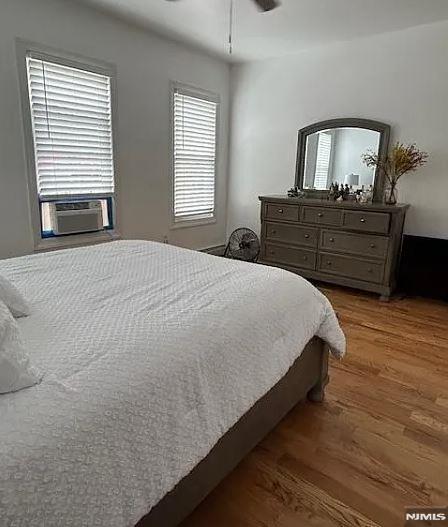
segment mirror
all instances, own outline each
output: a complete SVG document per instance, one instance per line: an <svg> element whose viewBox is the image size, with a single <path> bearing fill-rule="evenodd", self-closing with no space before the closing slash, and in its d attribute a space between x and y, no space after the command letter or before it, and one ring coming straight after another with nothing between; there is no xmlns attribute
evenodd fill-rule
<svg viewBox="0 0 448 527"><path fill-rule="evenodd" d="M314 124L299 131L299 137L297 163L296 185L308 195L324 197L328 192L332 184L336 183L349 186L354 191L371 186L374 190L374 195L381 200L383 183L381 175L376 173L375 169L367 167L362 160L362 155L370 150L385 156L387 149L390 129L388 125L374 121L358 119L338 119Z"/></svg>
<svg viewBox="0 0 448 527"><path fill-rule="evenodd" d="M377 131L347 127L324 130L308 135L306 145L305 160L304 189L329 190L332 183L347 184L356 190L363 187L374 186L375 170L367 167L362 161L361 156L368 150L378 151L380 135Z"/></svg>

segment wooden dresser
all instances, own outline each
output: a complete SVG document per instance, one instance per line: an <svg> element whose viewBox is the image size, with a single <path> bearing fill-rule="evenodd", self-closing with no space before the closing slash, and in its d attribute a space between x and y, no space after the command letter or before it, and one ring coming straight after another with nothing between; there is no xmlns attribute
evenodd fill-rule
<svg viewBox="0 0 448 527"><path fill-rule="evenodd" d="M283 196L261 196L261 232L262 244L260 260L264 263L284 268L308 278L379 293L384 300L388 299L396 285L396 277L401 249L403 226L408 205L404 204L389 206L378 203L362 204L309 199L291 198Z"/></svg>

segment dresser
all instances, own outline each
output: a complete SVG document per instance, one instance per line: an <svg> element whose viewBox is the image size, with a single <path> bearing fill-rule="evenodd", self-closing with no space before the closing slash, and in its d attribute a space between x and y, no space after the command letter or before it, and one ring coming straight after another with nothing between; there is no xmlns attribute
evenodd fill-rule
<svg viewBox="0 0 448 527"><path fill-rule="evenodd" d="M404 222L408 204L389 206L378 203L368 204L360 204L353 202L338 202L315 199L292 198L275 196L261 196L261 263L281 267L311 279L347 286L380 294L382 300L387 300L394 290L401 249Z"/></svg>

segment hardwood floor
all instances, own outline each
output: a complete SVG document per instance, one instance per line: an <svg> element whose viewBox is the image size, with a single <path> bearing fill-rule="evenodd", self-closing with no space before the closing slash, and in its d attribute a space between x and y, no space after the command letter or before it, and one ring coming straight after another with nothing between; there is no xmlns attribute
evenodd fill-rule
<svg viewBox="0 0 448 527"><path fill-rule="evenodd" d="M395 527L404 525L405 506L448 506L448 304L420 299L393 300L389 303L380 303L377 297L335 288L322 289L335 306L348 341L348 353L343 362L331 361L330 380L324 404L301 403L280 424L215 490L182 525L182 527L327 527L333 526Z"/></svg>

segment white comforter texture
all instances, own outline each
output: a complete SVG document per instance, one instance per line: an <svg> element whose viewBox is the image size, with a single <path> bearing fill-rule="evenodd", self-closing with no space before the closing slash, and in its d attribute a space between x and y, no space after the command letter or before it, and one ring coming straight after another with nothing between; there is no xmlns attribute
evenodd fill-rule
<svg viewBox="0 0 448 527"><path fill-rule="evenodd" d="M205 456L224 433L286 373L308 341L316 334L328 342L337 357L344 355L345 340L329 301L305 280L286 271L261 265L237 262L153 242L121 241L95 246L22 257L0 262L0 272L18 286L30 304L31 315L18 321L31 362L45 374L41 384L15 393L0 395L0 526L5 527L132 527Z"/></svg>

